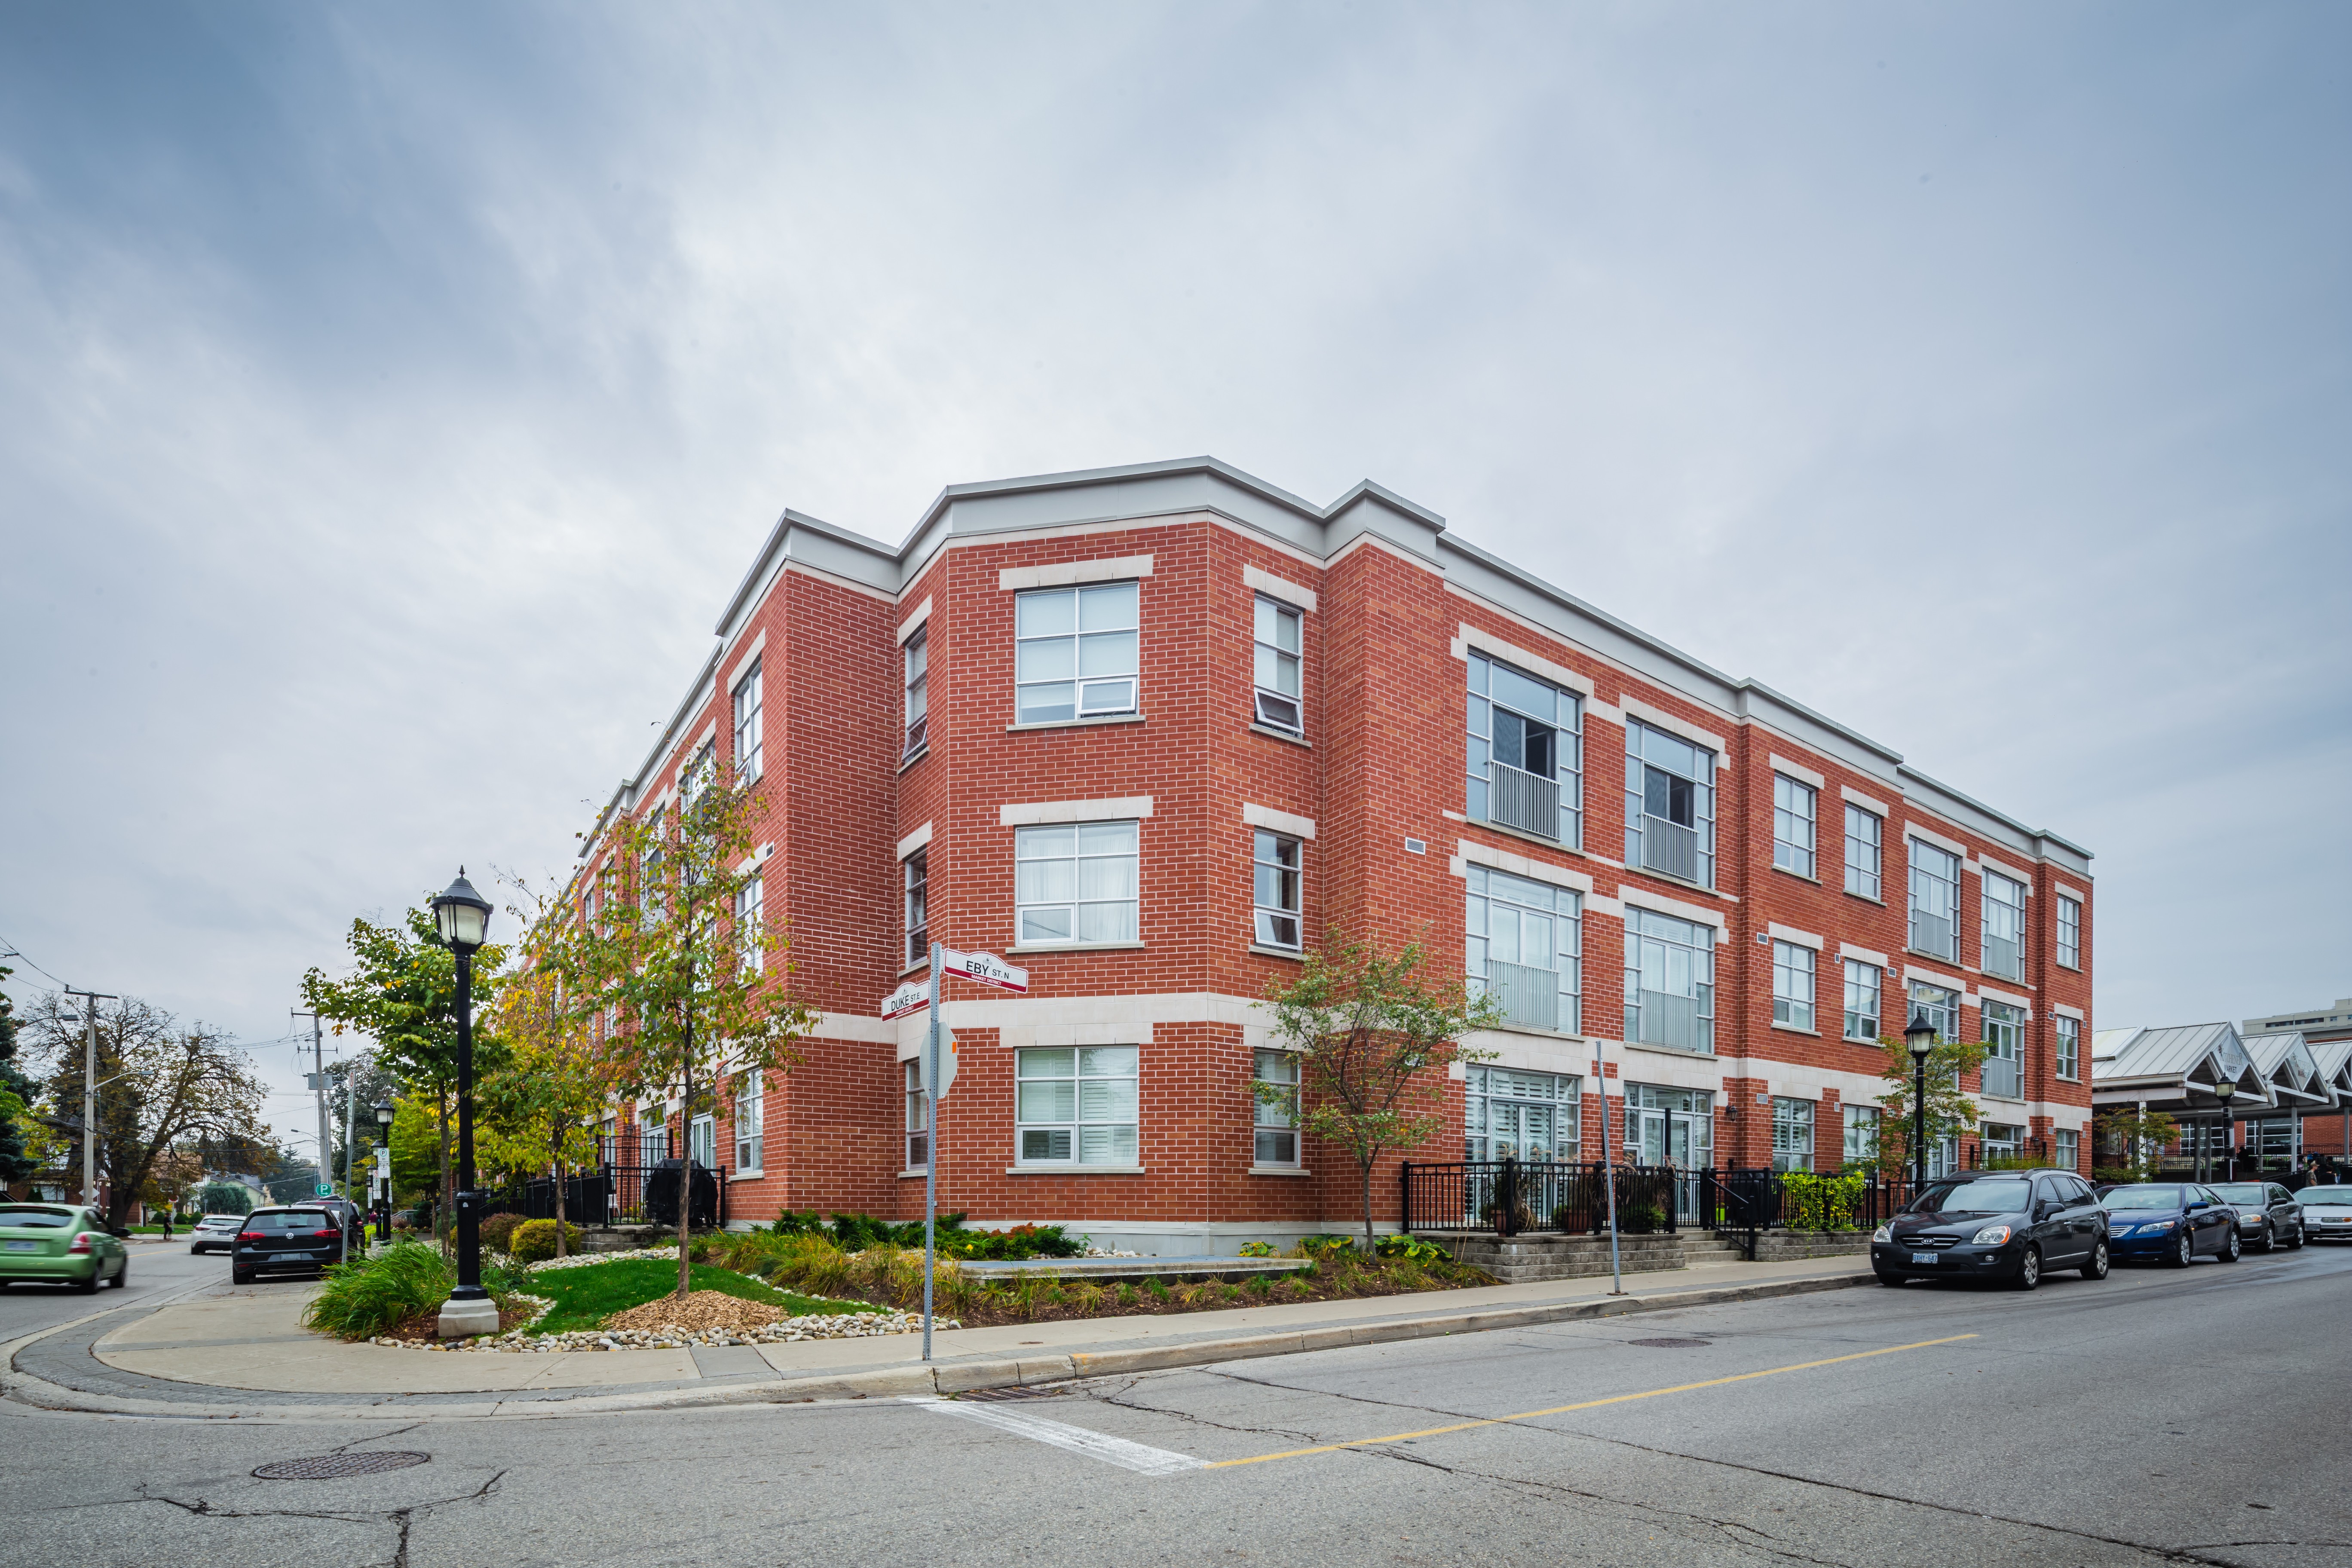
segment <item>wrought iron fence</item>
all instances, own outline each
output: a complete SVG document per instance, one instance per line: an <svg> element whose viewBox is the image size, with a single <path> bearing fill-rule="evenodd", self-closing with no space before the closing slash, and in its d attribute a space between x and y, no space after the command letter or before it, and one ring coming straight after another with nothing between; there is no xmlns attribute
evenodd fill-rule
<svg viewBox="0 0 2352 1568"><path fill-rule="evenodd" d="M675 1224L682 1162L672 1160L651 1164L608 1163L564 1178L563 1207L566 1222L586 1226ZM487 1192L484 1214L512 1213L530 1219L556 1217L556 1183L551 1174L514 1181L504 1188ZM708 1167L695 1162L688 1189L694 1206L692 1224L698 1228L724 1226L727 1220L727 1166Z"/></svg>

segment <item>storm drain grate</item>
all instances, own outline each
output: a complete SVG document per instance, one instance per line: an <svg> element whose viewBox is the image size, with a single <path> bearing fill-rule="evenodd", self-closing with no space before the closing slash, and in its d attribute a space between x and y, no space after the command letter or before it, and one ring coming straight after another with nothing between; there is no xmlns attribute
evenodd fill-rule
<svg viewBox="0 0 2352 1568"><path fill-rule="evenodd" d="M251 1473L255 1478L279 1479L339 1479L392 1471L429 1462L429 1454L414 1451L374 1451L371 1452L334 1454L273 1462L255 1468Z"/></svg>
<svg viewBox="0 0 2352 1568"><path fill-rule="evenodd" d="M1017 1385L1005 1387L966 1391L954 1396L961 1400L992 1402L1034 1399L1060 1395L1064 1391L1057 1388Z"/></svg>
<svg viewBox="0 0 2352 1568"><path fill-rule="evenodd" d="M1639 1339L1626 1342L1632 1345L1645 1348L1706 1348L1712 1343L1708 1340L1693 1338L1664 1337Z"/></svg>

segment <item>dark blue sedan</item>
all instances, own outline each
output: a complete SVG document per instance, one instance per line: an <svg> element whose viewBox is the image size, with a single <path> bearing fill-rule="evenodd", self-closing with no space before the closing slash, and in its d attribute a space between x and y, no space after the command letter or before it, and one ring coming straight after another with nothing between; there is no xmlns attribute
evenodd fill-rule
<svg viewBox="0 0 2352 1568"><path fill-rule="evenodd" d="M2152 1259L2185 1268L2199 1256L2212 1256L2234 1263L2242 1253L2237 1211L2207 1186L2184 1182L2123 1184L2105 1192L2102 1200L2109 1215L2110 1248L2116 1260Z"/></svg>

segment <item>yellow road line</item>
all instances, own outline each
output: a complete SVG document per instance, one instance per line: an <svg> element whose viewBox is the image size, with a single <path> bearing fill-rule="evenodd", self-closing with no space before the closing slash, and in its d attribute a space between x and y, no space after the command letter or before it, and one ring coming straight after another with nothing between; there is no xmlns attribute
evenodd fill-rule
<svg viewBox="0 0 2352 1568"><path fill-rule="evenodd" d="M1979 1337L1971 1333L1890 1347L1701 1381L1649 1391L1622 1394L1503 1416L1211 1463L1207 1468L1228 1468L1442 1435L1735 1384L1785 1373L1824 1367L1908 1351L1954 1343Z"/></svg>

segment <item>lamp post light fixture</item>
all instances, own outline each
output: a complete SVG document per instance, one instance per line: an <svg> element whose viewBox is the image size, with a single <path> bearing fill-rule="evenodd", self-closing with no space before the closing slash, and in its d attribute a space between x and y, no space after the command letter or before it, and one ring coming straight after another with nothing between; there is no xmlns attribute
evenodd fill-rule
<svg viewBox="0 0 2352 1568"><path fill-rule="evenodd" d="M388 1176L382 1178L381 1189L377 1189L372 1179L372 1189L375 1194L375 1200L372 1205L374 1210L377 1237L380 1241L389 1241L391 1229L390 1180ZM388 1151L392 1124L394 1119L394 1108L390 1102L379 1101L373 1107L374 1119L378 1127L380 1146Z"/></svg>
<svg viewBox="0 0 2352 1568"><path fill-rule="evenodd" d="M471 963L474 952L485 941L491 907L472 887L461 868L457 879L432 902L438 932L456 958L458 1062L458 1160L457 1205L458 1280L438 1318L438 1333L445 1339L496 1332L499 1327L496 1306L479 1282L479 1194L475 1189L471 1008Z"/></svg>
<svg viewBox="0 0 2352 1568"><path fill-rule="evenodd" d="M1905 1033L1905 1040L1915 1065L1914 1128L1915 1170L1915 1201L1927 1181L1927 1123L1925 1113L1925 1071L1927 1059L1936 1044L1937 1033L1935 1026L1921 1011L1916 1013Z"/></svg>
<svg viewBox="0 0 2352 1568"><path fill-rule="evenodd" d="M2220 1102L2221 1113L2221 1144L2220 1157L2230 1162L2231 1173L2229 1180L2234 1178L2233 1121L2231 1114L2233 1099L2238 1086L2233 1080L2224 1079L2215 1084L2214 1092Z"/></svg>

